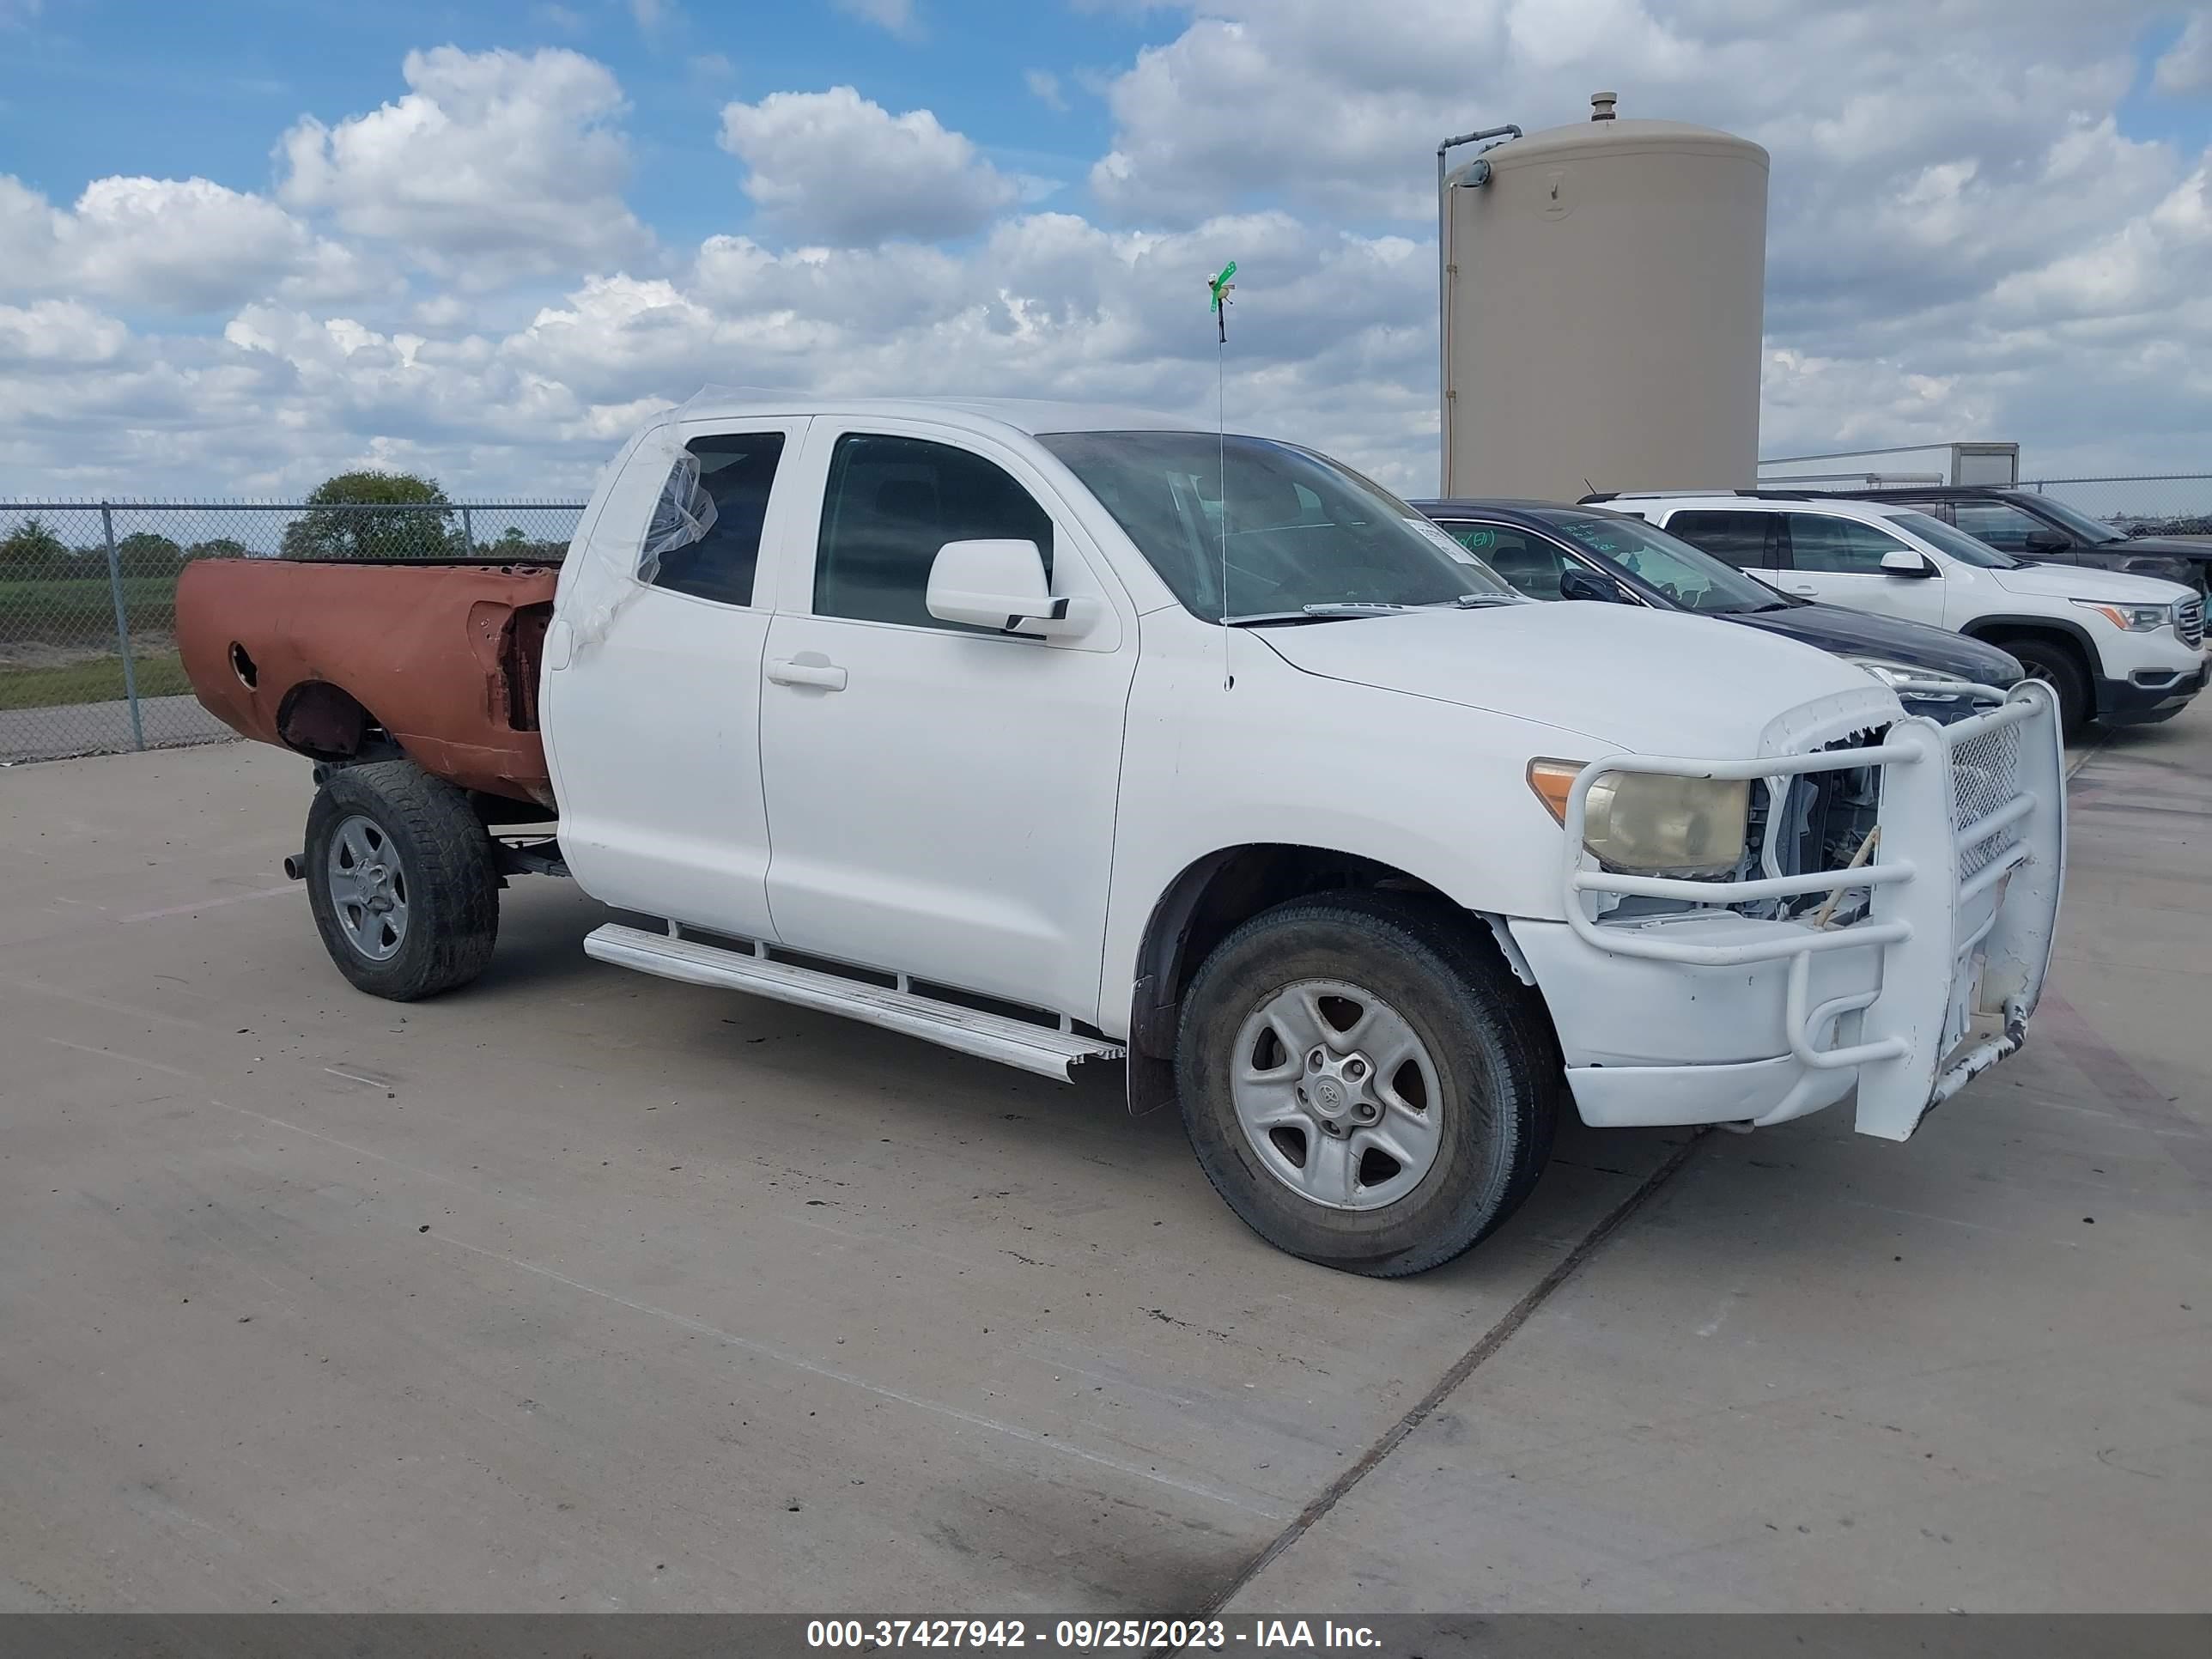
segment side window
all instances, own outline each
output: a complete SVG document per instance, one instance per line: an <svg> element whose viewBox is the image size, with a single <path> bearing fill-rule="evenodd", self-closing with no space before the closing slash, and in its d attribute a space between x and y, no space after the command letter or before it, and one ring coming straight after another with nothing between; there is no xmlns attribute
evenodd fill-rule
<svg viewBox="0 0 2212 1659"><path fill-rule="evenodd" d="M1544 540L1510 526L1465 521L1446 521L1440 526L1519 592L1536 599L1558 600L1563 597L1560 584L1568 562L1556 549Z"/></svg>
<svg viewBox="0 0 2212 1659"><path fill-rule="evenodd" d="M1904 543L1878 528L1854 520L1810 513L1787 514L1792 568L1800 571L1880 574L1883 556L1893 551L1907 550Z"/></svg>
<svg viewBox="0 0 2212 1659"><path fill-rule="evenodd" d="M640 574L654 586L729 605L750 605L768 501L785 442L782 433L715 434L694 440L671 473L647 532Z"/></svg>
<svg viewBox="0 0 2212 1659"><path fill-rule="evenodd" d="M2030 514L2008 503L1993 501L1958 501L1954 505L1954 521L1959 529L2001 550L2016 554L2025 552L2029 532L2045 527Z"/></svg>
<svg viewBox="0 0 2212 1659"><path fill-rule="evenodd" d="M1663 526L1668 532L1741 568L1757 569L1769 566L1770 532L1777 515L1760 512L1699 510L1675 512Z"/></svg>
<svg viewBox="0 0 2212 1659"><path fill-rule="evenodd" d="M839 439L831 461L817 548L813 600L814 614L951 629L961 627L929 616L925 598L932 564L945 543L969 539L1021 539L1038 544L1049 577L1054 556L1051 518L1023 486L994 463L958 447L921 440L874 434L848 434Z"/></svg>

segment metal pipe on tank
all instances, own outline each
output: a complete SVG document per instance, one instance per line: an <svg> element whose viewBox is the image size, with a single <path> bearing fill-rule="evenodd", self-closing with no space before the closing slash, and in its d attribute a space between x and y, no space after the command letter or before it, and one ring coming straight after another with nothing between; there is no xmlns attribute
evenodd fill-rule
<svg viewBox="0 0 2212 1659"><path fill-rule="evenodd" d="M1438 489L1444 488L1449 453L1449 396L1450 307L1449 290L1449 247L1450 215L1447 210L1447 157L1450 150L1466 144L1492 139L1520 138L1524 134L1518 125L1507 124L1448 138L1437 148L1437 194L1438 214L1440 447Z"/></svg>

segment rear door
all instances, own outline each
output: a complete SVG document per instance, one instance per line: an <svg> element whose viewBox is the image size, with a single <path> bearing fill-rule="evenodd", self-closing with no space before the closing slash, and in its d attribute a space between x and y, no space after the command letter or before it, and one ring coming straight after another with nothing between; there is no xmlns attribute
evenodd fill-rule
<svg viewBox="0 0 2212 1659"><path fill-rule="evenodd" d="M1686 508L1673 511L1659 521L1662 528L1717 557L1746 570L1758 572L1774 570L1778 566L1779 519L1777 514L1758 510Z"/></svg>
<svg viewBox="0 0 2212 1659"><path fill-rule="evenodd" d="M1826 513L1793 510L1771 515L1780 523L1781 584L1788 591L1826 603L1943 626L1946 585L1942 564L1885 530L1862 521ZM1936 574L1923 576L1900 575L1883 570L1881 561L1887 554L1905 550Z"/></svg>
<svg viewBox="0 0 2212 1659"><path fill-rule="evenodd" d="M806 545L770 629L762 678L762 754L773 844L767 895L782 942L801 951L885 969L1088 1019L1096 1016L1126 708L1136 660L1137 617L1103 558L1028 457L992 440L915 422L821 419L810 435L805 470L820 516L799 532ZM1082 636L1048 641L939 622L926 608L929 568L945 541L979 538L1034 540L1047 557L1052 593L1090 601L1096 620Z"/></svg>
<svg viewBox="0 0 2212 1659"><path fill-rule="evenodd" d="M760 665L769 623L775 552L796 534L793 477L806 420L696 423L651 434L629 457L587 535L577 592L564 591L544 676L545 722L561 807L561 843L568 865L588 892L608 903L745 938L774 939L766 898L768 827L758 754Z"/></svg>

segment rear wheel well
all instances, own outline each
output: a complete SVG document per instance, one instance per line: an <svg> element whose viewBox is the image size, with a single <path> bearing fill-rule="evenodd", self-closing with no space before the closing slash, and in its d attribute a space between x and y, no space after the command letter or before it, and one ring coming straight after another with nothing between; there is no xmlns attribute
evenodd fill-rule
<svg viewBox="0 0 2212 1659"><path fill-rule="evenodd" d="M308 680L289 690L279 704L276 724L279 738L296 752L319 761L368 761L400 757L401 750L367 708L342 688L327 681Z"/></svg>
<svg viewBox="0 0 2212 1659"><path fill-rule="evenodd" d="M1290 900L1334 891L1394 891L1425 898L1466 919L1478 950L1498 951L1493 937L1434 885L1380 861L1330 849L1291 844L1256 843L1221 849L1188 866L1157 902L1139 947L1131 1012L1128 1076L1132 1110L1145 1111L1174 1098L1173 1058L1180 1002L1200 964L1219 942L1251 917Z"/></svg>

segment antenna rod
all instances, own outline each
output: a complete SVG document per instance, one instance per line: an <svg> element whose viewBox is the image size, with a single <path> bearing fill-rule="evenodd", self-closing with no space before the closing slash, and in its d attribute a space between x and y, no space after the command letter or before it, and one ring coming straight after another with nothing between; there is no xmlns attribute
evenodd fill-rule
<svg viewBox="0 0 2212 1659"><path fill-rule="evenodd" d="M1218 348L1217 433L1220 524L1219 528L1219 592L1225 692L1233 689L1234 683L1230 659L1230 609L1226 549L1229 499L1225 459L1225 369L1226 311L1235 283L1230 280L1237 272L1237 262L1232 259L1217 274L1208 279L1212 308L1217 319Z"/></svg>

